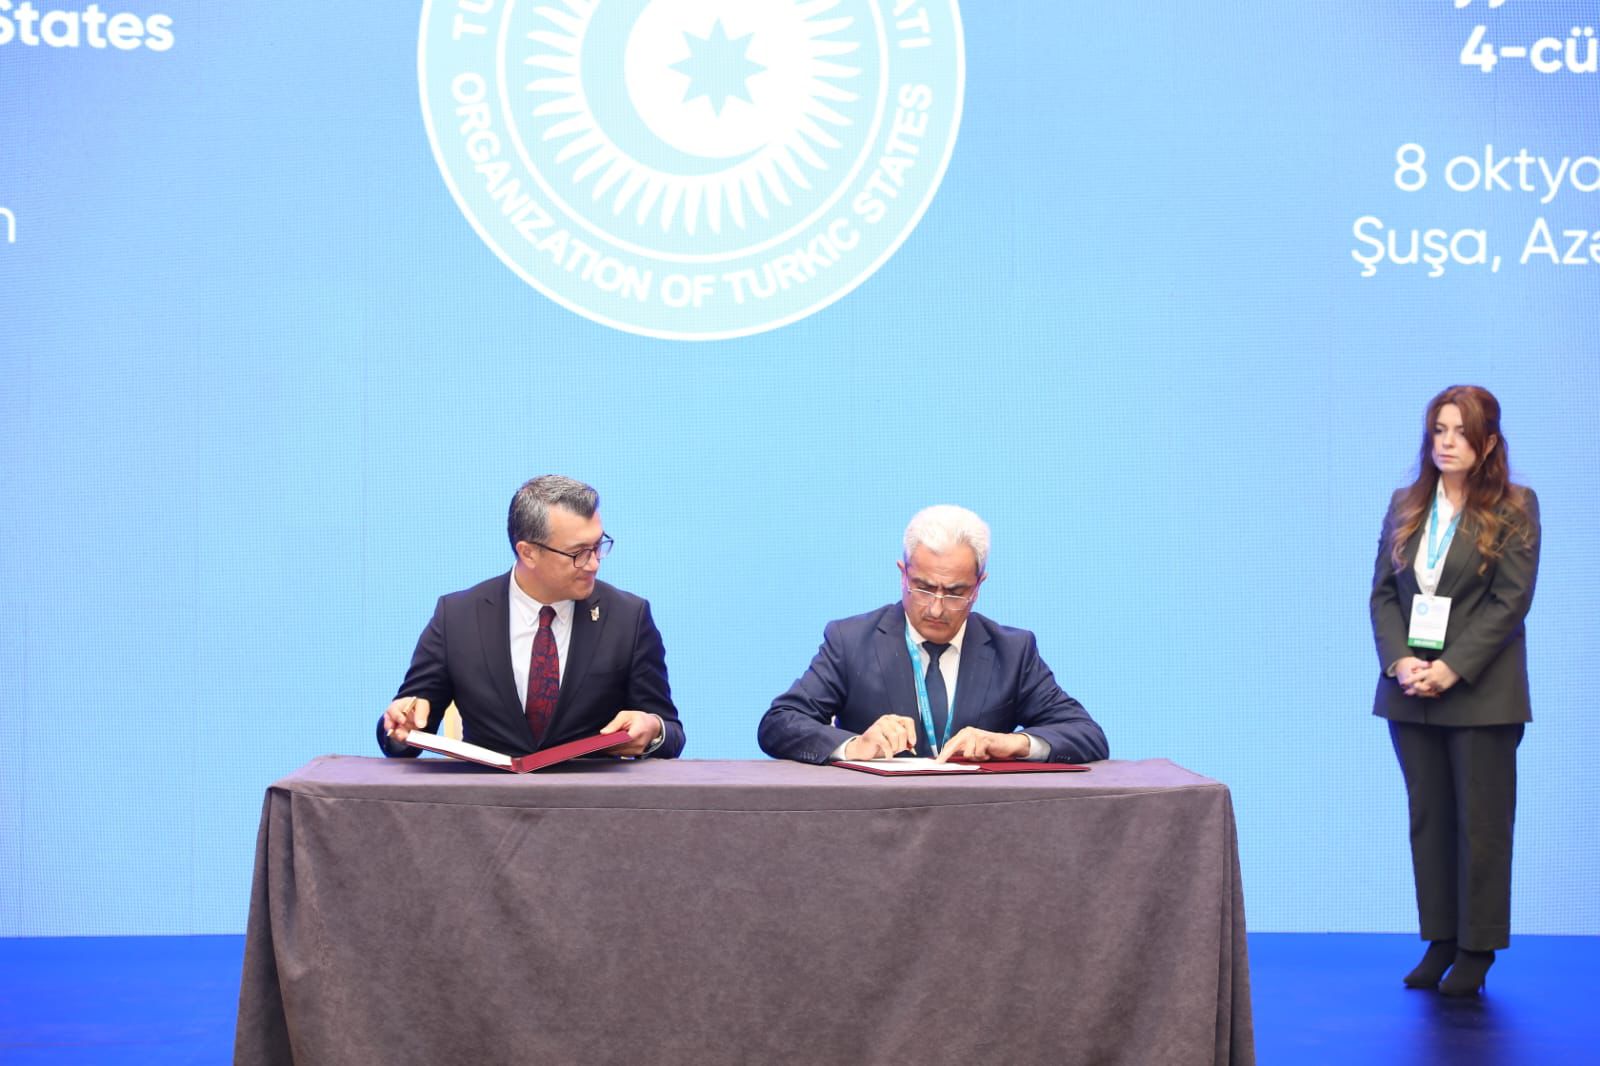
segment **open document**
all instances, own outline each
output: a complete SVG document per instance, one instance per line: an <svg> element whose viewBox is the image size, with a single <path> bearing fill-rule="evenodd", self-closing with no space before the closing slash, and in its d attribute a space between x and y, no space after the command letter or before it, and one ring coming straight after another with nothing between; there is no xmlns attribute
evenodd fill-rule
<svg viewBox="0 0 1600 1066"><path fill-rule="evenodd" d="M603 751L629 743L630 736L625 729L612 734L588 736L522 756L511 756L460 740L430 734L420 730L413 730L408 733L406 743L418 748L461 760L473 762L521 774L537 770L585 755Z"/></svg>
<svg viewBox="0 0 1600 1066"><path fill-rule="evenodd" d="M882 759L854 760L839 760L828 765L884 776L908 776L944 774L1059 772L1086 772L1090 767L1080 764L1016 761L966 762L953 759L945 762L923 757L897 757Z"/></svg>

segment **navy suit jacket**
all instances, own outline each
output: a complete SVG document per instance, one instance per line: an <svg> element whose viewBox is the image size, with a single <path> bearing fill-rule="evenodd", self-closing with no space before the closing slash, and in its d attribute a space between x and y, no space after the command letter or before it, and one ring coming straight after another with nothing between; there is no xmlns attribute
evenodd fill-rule
<svg viewBox="0 0 1600 1066"><path fill-rule="evenodd" d="M460 713L465 741L515 756L532 752L535 744L517 693L510 651L509 572L465 590L440 597L431 620L420 637L397 698L416 696L430 701L430 717L425 731L436 733L447 706L454 701ZM598 733L621 709L635 709L660 716L666 736L653 757L675 757L684 749L684 731L671 698L663 646L646 601L598 580L590 597L576 604L558 703L540 748ZM378 741L385 754L418 755L420 750L404 745L391 752L379 720Z"/></svg>
<svg viewBox="0 0 1600 1066"><path fill-rule="evenodd" d="M807 672L775 700L760 722L757 740L768 755L820 764L847 739L865 731L878 717L892 712L918 721L918 752L928 750L916 699L913 666L906 642L906 616L900 603L826 625L824 641ZM1003 734L1020 728L1051 745L1051 761L1093 761L1109 756L1104 732L1077 701L1062 691L1039 655L1033 633L1002 626L975 612L969 616L962 647L949 735L968 725Z"/></svg>

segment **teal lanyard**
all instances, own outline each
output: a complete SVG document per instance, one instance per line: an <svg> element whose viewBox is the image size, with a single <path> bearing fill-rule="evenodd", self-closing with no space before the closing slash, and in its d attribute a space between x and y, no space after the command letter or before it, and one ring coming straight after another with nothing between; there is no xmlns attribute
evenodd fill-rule
<svg viewBox="0 0 1600 1066"><path fill-rule="evenodd" d="M945 729L935 744L935 735L926 685L925 669L922 665L922 652L908 624L906 632L906 640L913 670L918 709L924 728L924 735L928 740L935 755L948 741L953 720L953 708L955 700L954 687L948 685ZM943 654L949 654L949 649Z"/></svg>
<svg viewBox="0 0 1600 1066"><path fill-rule="evenodd" d="M1438 528L1437 493L1433 501L1430 515L1427 564L1429 571L1438 568L1440 557L1447 549L1452 540L1461 517L1461 512L1456 512L1440 538Z"/></svg>

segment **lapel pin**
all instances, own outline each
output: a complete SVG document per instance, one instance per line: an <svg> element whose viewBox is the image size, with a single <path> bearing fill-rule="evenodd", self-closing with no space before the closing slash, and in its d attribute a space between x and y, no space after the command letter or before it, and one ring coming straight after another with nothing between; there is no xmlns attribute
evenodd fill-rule
<svg viewBox="0 0 1600 1066"><path fill-rule="evenodd" d="M596 605L591 608L590 615L591 622L598 622L600 615L600 609L599 605Z"/></svg>

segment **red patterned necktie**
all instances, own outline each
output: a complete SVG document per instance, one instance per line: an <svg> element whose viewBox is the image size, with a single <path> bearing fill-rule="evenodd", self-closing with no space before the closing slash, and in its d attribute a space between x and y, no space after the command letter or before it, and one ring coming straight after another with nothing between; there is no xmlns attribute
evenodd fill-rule
<svg viewBox="0 0 1600 1066"><path fill-rule="evenodd" d="M551 625L555 615L554 607L542 605L539 616L539 626L533 642L529 667L525 713L536 748L540 745L555 709L559 694L559 666L557 649Z"/></svg>

